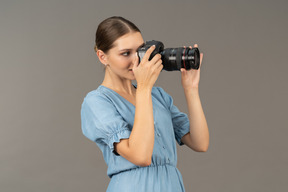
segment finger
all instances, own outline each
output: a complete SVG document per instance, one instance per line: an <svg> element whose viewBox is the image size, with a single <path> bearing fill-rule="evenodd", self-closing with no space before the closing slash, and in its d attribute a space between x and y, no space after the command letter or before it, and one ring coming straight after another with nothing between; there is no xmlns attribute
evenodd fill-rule
<svg viewBox="0 0 288 192"><path fill-rule="evenodd" d="M161 58L160 60L159 60L155 63L156 64L152 66L152 70L153 70L157 71L159 68L160 66L161 68L162 62ZM151 59L151 61L152 61L152 60Z"/></svg>
<svg viewBox="0 0 288 192"><path fill-rule="evenodd" d="M161 60L161 55L159 53L157 54L151 59L151 63L155 63L159 61L160 60ZM161 62L162 62L163 61L161 61Z"/></svg>
<svg viewBox="0 0 288 192"><path fill-rule="evenodd" d="M163 66L162 62L160 62L158 61L156 65L158 67L156 69L160 72L161 72L164 66Z"/></svg>
<svg viewBox="0 0 288 192"><path fill-rule="evenodd" d="M203 57L203 53L200 53L200 64L202 64Z"/></svg>
<svg viewBox="0 0 288 192"><path fill-rule="evenodd" d="M157 68L161 66L162 64L162 60L161 59L157 61L154 66L156 67L154 68Z"/></svg>
<svg viewBox="0 0 288 192"><path fill-rule="evenodd" d="M155 45L154 45L150 47L146 52L143 57L143 60L148 61L149 58L151 54L155 48Z"/></svg>
<svg viewBox="0 0 288 192"><path fill-rule="evenodd" d="M162 63L159 67L160 73L164 67Z"/></svg>

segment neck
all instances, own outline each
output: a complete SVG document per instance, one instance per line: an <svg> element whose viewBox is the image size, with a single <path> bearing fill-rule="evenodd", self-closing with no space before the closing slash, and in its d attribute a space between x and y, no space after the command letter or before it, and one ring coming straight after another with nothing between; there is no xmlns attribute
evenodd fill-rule
<svg viewBox="0 0 288 192"><path fill-rule="evenodd" d="M136 93L135 87L132 84L132 80L125 78L123 78L110 71L111 70L107 69L105 71L105 76L103 81L101 85L105 86L111 89L117 91L115 92L120 92L126 94L133 95L137 94Z"/></svg>

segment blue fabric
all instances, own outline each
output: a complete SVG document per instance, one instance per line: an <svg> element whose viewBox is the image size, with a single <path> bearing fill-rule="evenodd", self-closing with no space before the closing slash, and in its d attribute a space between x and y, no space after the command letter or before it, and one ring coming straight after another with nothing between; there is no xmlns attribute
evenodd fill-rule
<svg viewBox="0 0 288 192"><path fill-rule="evenodd" d="M173 98L160 87L152 87L152 93L153 112L154 122L155 138L151 165L145 167L137 166L118 154L114 149L113 143L129 137L133 128L135 112L135 106L123 97L113 90L100 84L98 88L88 93L83 100L81 108L81 123L82 133L89 139L97 144L103 154L103 157L108 167L107 171L110 181L106 192L149 192L185 192L182 176L177 167L177 154L176 141L180 146L183 145L181 138L190 131L189 128L190 123L187 114L180 112L178 108L173 104ZM138 84L132 83L136 89Z"/></svg>

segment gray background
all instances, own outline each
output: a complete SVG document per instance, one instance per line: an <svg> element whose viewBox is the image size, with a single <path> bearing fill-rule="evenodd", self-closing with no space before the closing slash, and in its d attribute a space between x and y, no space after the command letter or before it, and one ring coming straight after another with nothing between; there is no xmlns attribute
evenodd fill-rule
<svg viewBox="0 0 288 192"><path fill-rule="evenodd" d="M115 15L119 15L132 21L141 29L144 41L153 39L162 41L166 48L192 45L197 43L204 54L199 89L200 97L210 132L210 145L208 151L204 153L195 152L186 146L178 147L178 167L182 174L186 191L241 192L288 191L287 121L288 93L287 63L288 5L287 1L171 1L80 1L57 0L41 1L32 0L21 1L1 0L0 7L0 85L1 91L0 110L0 191L7 192L17 191L28 192L105 191L110 180L106 174L107 168L100 150L96 145L82 135L80 124L80 109L83 98L87 93L100 85L104 77L103 69L93 49L95 32L98 25L103 19ZM164 88L174 99L175 104L182 111L188 113L185 97L181 83L181 73L177 71L162 71L155 85Z"/></svg>

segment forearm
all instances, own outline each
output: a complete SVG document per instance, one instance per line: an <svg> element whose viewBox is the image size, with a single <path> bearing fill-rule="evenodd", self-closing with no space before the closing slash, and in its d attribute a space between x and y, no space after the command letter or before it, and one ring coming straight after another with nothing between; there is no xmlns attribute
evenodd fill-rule
<svg viewBox="0 0 288 192"><path fill-rule="evenodd" d="M137 87L136 96L136 105L134 123L133 129L130 135L129 142L129 148L132 150L136 157L140 157L146 159L147 162L151 161L152 153L153 153L154 139L154 125L153 108L151 90L150 88L145 88Z"/></svg>
<svg viewBox="0 0 288 192"><path fill-rule="evenodd" d="M190 89L184 89L186 99L188 107L190 126L190 132L191 140L195 146L199 149L203 150L207 150L209 145L209 132L207 123L202 107L199 95L199 89L197 88L194 88Z"/></svg>

